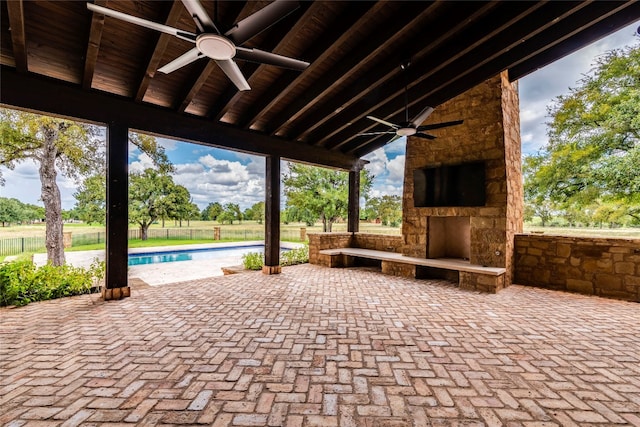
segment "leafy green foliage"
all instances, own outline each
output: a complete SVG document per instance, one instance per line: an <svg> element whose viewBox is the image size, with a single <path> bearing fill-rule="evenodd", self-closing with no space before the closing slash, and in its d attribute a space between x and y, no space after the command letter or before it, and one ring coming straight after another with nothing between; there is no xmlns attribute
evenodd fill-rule
<svg viewBox="0 0 640 427"><path fill-rule="evenodd" d="M528 205L539 206L548 211L565 211L571 222L578 219L580 211L591 213L591 219L597 222L620 222L630 217L640 222L640 119L640 46L611 51L597 59L594 69L573 88L568 95L558 97L555 104L549 111L551 119L548 145L538 154L525 158L524 165L525 189L525 199Z"/></svg>
<svg viewBox="0 0 640 427"><path fill-rule="evenodd" d="M262 224L265 217L265 202L261 201L256 203L252 206L244 211L243 216L245 220L251 220L256 221L260 224Z"/></svg>
<svg viewBox="0 0 640 427"><path fill-rule="evenodd" d="M207 221L212 221L217 220L218 216L222 213L223 209L222 205L218 202L214 202L208 204L202 211L201 215L201 219Z"/></svg>
<svg viewBox="0 0 640 427"><path fill-rule="evenodd" d="M303 246L298 248L294 248L280 253L280 265L284 266L288 266L306 263L309 261L309 248L306 244ZM242 258L244 268L250 270L261 270L264 263L264 254L257 252L249 252L251 253L244 254Z"/></svg>
<svg viewBox="0 0 640 427"><path fill-rule="evenodd" d="M76 209L81 220L88 224L96 223L101 224L105 224L106 220L106 178L105 173L91 176L84 180L77 192L74 195L76 202Z"/></svg>
<svg viewBox="0 0 640 427"><path fill-rule="evenodd" d="M243 255L242 258L243 265L245 269L252 270L261 270L264 263L264 254L259 252L251 252Z"/></svg>
<svg viewBox="0 0 640 427"><path fill-rule="evenodd" d="M87 269L67 265L57 266L50 264L37 268L32 261L26 259L0 264L0 306L14 305L22 306L33 302L89 293L97 289L99 281L104 277L105 269L105 262L95 262Z"/></svg>
<svg viewBox="0 0 640 427"><path fill-rule="evenodd" d="M309 248L307 244L303 246L298 248L289 249L291 250L281 252L280 257L280 262L282 266L287 266L306 263L309 261Z"/></svg>
<svg viewBox="0 0 640 427"><path fill-rule="evenodd" d="M366 219L379 219L384 226L398 227L402 219L402 198L398 195L384 195L382 196L369 199L365 208Z"/></svg>
<svg viewBox="0 0 640 427"><path fill-rule="evenodd" d="M287 217L287 222L294 220L302 220L311 225L318 219L323 222L323 231L330 232L333 223L339 219L346 219L348 210L348 173L329 169L295 163L288 163L288 171L283 178L284 190L287 200L287 209L294 209L287 214L295 213L297 218ZM360 195L366 199L371 187L372 176L366 169L361 171L360 182Z"/></svg>
<svg viewBox="0 0 640 427"><path fill-rule="evenodd" d="M232 203L225 204L221 213L217 217L218 222L222 224L226 223L233 224L234 221L242 222L243 218L243 214L238 204Z"/></svg>
<svg viewBox="0 0 640 427"><path fill-rule="evenodd" d="M43 207L38 206L31 204L26 204L14 198L9 199L9 198L0 197L0 223L4 226L9 225L12 223L18 223L33 222L34 220L43 219L45 216Z"/></svg>

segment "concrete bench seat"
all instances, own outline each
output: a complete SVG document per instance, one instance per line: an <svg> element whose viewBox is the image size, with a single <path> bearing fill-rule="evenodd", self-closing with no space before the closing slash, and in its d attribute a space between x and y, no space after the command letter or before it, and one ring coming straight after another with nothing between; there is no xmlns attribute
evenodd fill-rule
<svg viewBox="0 0 640 427"><path fill-rule="evenodd" d="M422 258L405 256L399 253L367 249L345 247L347 248L328 249L320 250L319 254L331 257L330 265L334 267L352 264L344 261L344 257L362 258L382 261L383 273L386 269L384 263L396 263L456 271L460 274L459 283L461 288L477 290L494 293L500 290L504 285L505 268L476 265L462 259L442 258Z"/></svg>

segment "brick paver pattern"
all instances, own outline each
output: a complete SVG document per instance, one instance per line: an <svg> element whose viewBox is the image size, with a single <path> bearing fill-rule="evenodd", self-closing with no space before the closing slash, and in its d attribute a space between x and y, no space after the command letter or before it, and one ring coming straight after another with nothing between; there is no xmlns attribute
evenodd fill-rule
<svg viewBox="0 0 640 427"><path fill-rule="evenodd" d="M334 269L304 265L285 268L280 276L248 273L172 285L134 289L131 299L105 302L91 295L33 304L22 308L1 310L0 365L0 424L12 426L31 425L89 426L128 425L303 426L541 426L640 425L640 304L517 286L510 287L496 295L463 291L446 282L397 278L364 269Z"/></svg>

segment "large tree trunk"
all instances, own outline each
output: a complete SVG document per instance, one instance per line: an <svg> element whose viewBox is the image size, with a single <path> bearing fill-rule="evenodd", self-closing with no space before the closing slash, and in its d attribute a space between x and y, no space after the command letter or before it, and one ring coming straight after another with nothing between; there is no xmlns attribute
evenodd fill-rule
<svg viewBox="0 0 640 427"><path fill-rule="evenodd" d="M50 125L42 129L45 138L39 171L41 183L41 197L43 201L45 209L46 230L45 241L48 262L57 266L63 265L65 261L63 239L63 223L61 211L61 198L59 189L56 182L57 173L55 167L55 161L58 152L55 143L58 136L58 129Z"/></svg>
<svg viewBox="0 0 640 427"><path fill-rule="evenodd" d="M141 240L146 241L148 238L148 229L151 223L151 221L149 224L145 223L140 224L141 236Z"/></svg>

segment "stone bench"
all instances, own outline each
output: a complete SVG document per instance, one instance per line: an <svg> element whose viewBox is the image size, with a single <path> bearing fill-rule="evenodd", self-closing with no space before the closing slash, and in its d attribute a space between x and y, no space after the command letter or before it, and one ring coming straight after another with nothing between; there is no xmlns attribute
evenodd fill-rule
<svg viewBox="0 0 640 427"><path fill-rule="evenodd" d="M504 277L506 268L490 267L472 264L468 261L460 259L444 258L425 258L411 257L392 252L358 248L340 248L320 250L319 254L331 257L330 267L337 267L347 266L353 264L350 259L359 258L378 260L382 262L382 272L394 271L393 264L400 264L426 267L443 270L449 270L458 272L458 279L460 288L495 293L504 288Z"/></svg>

